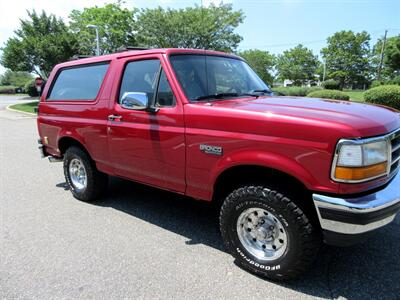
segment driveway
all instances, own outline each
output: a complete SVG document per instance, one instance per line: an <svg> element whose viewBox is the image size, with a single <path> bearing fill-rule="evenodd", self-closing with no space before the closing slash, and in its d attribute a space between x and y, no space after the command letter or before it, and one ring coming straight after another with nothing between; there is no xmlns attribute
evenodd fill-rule
<svg viewBox="0 0 400 300"><path fill-rule="evenodd" d="M217 212L208 204L112 177L107 195L94 204L76 201L66 189L61 163L50 164L47 160L40 158L36 142L37 137L35 118L14 118L0 114L0 188L1 192L0 289L0 298L48 299L53 298L90 298L113 299L127 298L154 299L277 299L339 298L354 299L400 299L400 217L388 226L378 231L373 239L363 244L349 248L324 247L312 269L298 280L286 283L276 283L263 280L244 271L235 265L232 257L224 251L218 231Z"/></svg>
<svg viewBox="0 0 400 300"><path fill-rule="evenodd" d="M33 98L25 95L21 96L22 95L0 95L0 110L6 109L4 108L7 106L13 104L21 103L25 102L29 102L37 100L37 98Z"/></svg>

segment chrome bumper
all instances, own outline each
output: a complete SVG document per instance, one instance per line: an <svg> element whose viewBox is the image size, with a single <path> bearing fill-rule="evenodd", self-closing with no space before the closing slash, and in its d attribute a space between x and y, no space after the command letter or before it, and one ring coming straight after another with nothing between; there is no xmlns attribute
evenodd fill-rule
<svg viewBox="0 0 400 300"><path fill-rule="evenodd" d="M317 194L313 194L313 199L321 226L323 230L336 234L355 235L366 233L383 226L393 221L400 209L400 171L384 189L364 196L352 198L341 198L333 197Z"/></svg>

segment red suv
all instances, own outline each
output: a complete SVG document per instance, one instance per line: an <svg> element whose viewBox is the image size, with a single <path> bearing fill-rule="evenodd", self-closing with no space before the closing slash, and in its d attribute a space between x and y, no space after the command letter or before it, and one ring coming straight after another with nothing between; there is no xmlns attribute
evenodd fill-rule
<svg viewBox="0 0 400 300"><path fill-rule="evenodd" d="M227 250L249 271L273 279L288 279L300 274L311 264L318 251L321 239L329 244L350 245L376 229L393 221L400 208L400 114L389 108L342 101L274 96L268 87L240 57L220 52L182 49L154 49L150 50L135 50L63 63L56 66L50 76L39 102L38 127L42 154L52 161L63 161L65 178L74 197L83 201L93 201L107 189L107 175L118 176L202 200L220 203L220 228Z"/></svg>

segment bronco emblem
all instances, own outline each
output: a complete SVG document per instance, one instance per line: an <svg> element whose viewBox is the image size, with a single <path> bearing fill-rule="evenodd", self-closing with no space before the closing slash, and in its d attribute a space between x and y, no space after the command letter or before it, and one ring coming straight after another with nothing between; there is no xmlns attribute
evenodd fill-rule
<svg viewBox="0 0 400 300"><path fill-rule="evenodd" d="M200 144L200 151L205 152L203 153L218 155L222 155L223 150L221 146L215 146L203 144Z"/></svg>

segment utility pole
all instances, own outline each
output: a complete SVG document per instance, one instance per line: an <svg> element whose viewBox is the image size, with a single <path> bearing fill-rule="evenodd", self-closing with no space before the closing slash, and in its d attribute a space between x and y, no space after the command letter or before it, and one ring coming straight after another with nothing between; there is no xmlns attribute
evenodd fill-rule
<svg viewBox="0 0 400 300"><path fill-rule="evenodd" d="M99 26L90 24L85 27L90 28L94 28L96 33L96 55L99 56L100 54L99 36L99 32L98 27Z"/></svg>
<svg viewBox="0 0 400 300"><path fill-rule="evenodd" d="M323 62L323 77L322 82L324 82L326 77L326 59L324 59Z"/></svg>
<svg viewBox="0 0 400 300"><path fill-rule="evenodd" d="M204 23L204 11L203 0L200 0L201 6L201 22ZM202 36L201 38L202 44L204 40L204 36ZM201 46L203 46L202 49L205 50L204 44Z"/></svg>
<svg viewBox="0 0 400 300"><path fill-rule="evenodd" d="M377 80L380 80L382 67L383 63L385 47L386 47L386 42L387 34L388 30L385 30L385 32L382 45L380 56L380 60L378 68Z"/></svg>

